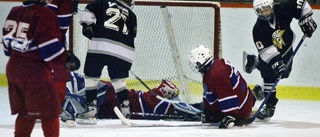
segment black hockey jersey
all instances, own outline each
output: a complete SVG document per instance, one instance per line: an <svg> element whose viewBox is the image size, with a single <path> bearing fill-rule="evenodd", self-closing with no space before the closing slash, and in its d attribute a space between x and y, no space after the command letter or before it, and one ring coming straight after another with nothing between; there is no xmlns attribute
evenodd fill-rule
<svg viewBox="0 0 320 137"><path fill-rule="evenodd" d="M267 71L272 72L271 65L277 61L282 59L286 65L288 60L289 60L293 53L292 45L294 41L294 34L290 26L291 22L292 22L293 18L300 19L301 14L302 10L301 9L301 5L297 4L297 0L289 0L279 4L274 5L274 17L268 21L262 20L258 18L253 28L253 39L256 47L259 53L260 64L270 66L262 69L268 69ZM261 72L263 77L271 74ZM274 49L273 45L276 47ZM265 71L261 70L259 71Z"/></svg>
<svg viewBox="0 0 320 137"><path fill-rule="evenodd" d="M100 53L115 56L131 63L134 57L134 38L136 37L137 25L137 21L136 16L132 10L126 5L116 0L96 0L91 3L87 5L85 10L82 15L80 23L85 23L88 25L92 26L93 32L92 40L90 41L89 46L88 53Z"/></svg>

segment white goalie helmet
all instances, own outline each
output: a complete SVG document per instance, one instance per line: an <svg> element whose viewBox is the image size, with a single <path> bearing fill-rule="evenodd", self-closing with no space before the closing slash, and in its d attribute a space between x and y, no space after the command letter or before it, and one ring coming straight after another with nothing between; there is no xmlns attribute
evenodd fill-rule
<svg viewBox="0 0 320 137"><path fill-rule="evenodd" d="M206 71L211 64L211 63L213 60L213 55L210 49L203 45L200 45L194 49L190 52L189 59L189 64L191 68L193 71L202 73L206 72Z"/></svg>
<svg viewBox="0 0 320 137"><path fill-rule="evenodd" d="M274 17L274 10L273 12L274 6L274 1L272 0L254 0L253 3L253 7L255 12L258 17L259 18L263 20L267 20L267 21Z"/></svg>
<svg viewBox="0 0 320 137"><path fill-rule="evenodd" d="M157 89L162 92L163 96L168 99L172 99L178 96L179 95L179 91L175 84L174 85L171 81L165 80L163 79L159 85L158 85Z"/></svg>

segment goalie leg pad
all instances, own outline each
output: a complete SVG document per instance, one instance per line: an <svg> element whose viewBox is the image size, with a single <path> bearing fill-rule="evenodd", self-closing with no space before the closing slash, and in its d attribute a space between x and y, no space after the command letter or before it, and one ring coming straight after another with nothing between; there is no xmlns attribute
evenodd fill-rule
<svg viewBox="0 0 320 137"><path fill-rule="evenodd" d="M65 122L64 121L70 120L74 120L73 114L72 116L69 112L65 111L63 111L59 116L61 120L61 121Z"/></svg>
<svg viewBox="0 0 320 137"><path fill-rule="evenodd" d="M88 111L82 113L76 114L76 118L82 118L80 119L91 118L95 118L97 113L97 109L94 107L88 107Z"/></svg>

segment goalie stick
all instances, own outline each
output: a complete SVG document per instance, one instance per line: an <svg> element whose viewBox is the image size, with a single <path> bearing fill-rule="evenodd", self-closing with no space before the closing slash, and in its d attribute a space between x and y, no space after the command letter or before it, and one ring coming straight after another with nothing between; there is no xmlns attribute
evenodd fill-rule
<svg viewBox="0 0 320 137"><path fill-rule="evenodd" d="M148 116L155 117L168 118L177 119L181 119L185 118L181 115L173 114L158 114L150 113L136 112L131 112L131 115L143 116L147 116L148 118Z"/></svg>
<svg viewBox="0 0 320 137"><path fill-rule="evenodd" d="M216 126L216 127L220 124L218 123L210 123L192 122L175 122L173 121L162 123L161 124L159 120L159 123L134 123L130 121L131 120L125 118L120 111L118 107L114 107L114 111L115 113L118 117L121 120L122 124L126 125L130 127L185 127L202 126Z"/></svg>
<svg viewBox="0 0 320 137"><path fill-rule="evenodd" d="M130 72L143 86L149 90L147 91L150 91L154 96L160 100L171 103L179 103L182 101L175 101L164 98L160 96L153 92L151 88L147 85L145 85L147 84L143 81L136 75L130 70Z"/></svg>
<svg viewBox="0 0 320 137"><path fill-rule="evenodd" d="M258 114L262 108L265 104L267 100L268 100L272 93L272 92L275 88L281 79L281 74L277 79L274 84L270 90L270 91L267 95L263 101L260 105L256 112L252 117L242 121L243 122L248 123L252 123L256 118ZM291 64L294 57L301 46L303 42L306 37L306 35L305 33L299 42L293 53L293 54L287 63L286 66L287 67Z"/></svg>

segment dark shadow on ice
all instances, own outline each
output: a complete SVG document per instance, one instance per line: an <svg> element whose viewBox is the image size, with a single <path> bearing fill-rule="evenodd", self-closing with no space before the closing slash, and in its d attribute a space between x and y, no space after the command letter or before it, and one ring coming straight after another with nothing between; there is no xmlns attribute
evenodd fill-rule
<svg viewBox="0 0 320 137"><path fill-rule="evenodd" d="M305 122L297 121L282 121L276 120L272 120L268 122L266 122L256 121L250 125L246 127L249 127L247 128L264 127L279 127L283 128L300 129L305 129L316 128L320 128L320 123Z"/></svg>

